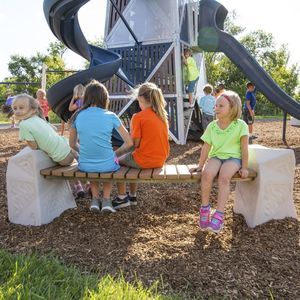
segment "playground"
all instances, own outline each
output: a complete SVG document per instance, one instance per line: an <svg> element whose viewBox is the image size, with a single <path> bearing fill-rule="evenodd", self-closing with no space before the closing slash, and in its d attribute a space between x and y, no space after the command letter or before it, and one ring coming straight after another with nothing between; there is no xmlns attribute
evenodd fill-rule
<svg viewBox="0 0 300 300"><path fill-rule="evenodd" d="M232 212L234 192L233 183L229 203L226 209L226 223L221 235L199 231L197 224L200 195L197 184L155 185L141 185L137 206L126 208L113 215L91 214L89 210L89 200L84 198L77 201L77 208L65 211L62 215L49 224L38 227L31 227L12 224L8 221L5 176L8 159L24 147L24 143L17 143L18 130L13 129L0 130L0 146L3 153L0 158L0 247L13 253L26 253L53 254L68 265L73 265L90 272L115 275L123 273L126 280L133 281L137 276L147 287L157 280L161 281L160 288L166 293L179 293L187 296L208 298L213 295L217 298L239 299L244 298L269 298L271 292L275 298L296 299L300 296L299 280L300 276L300 250L299 246L300 224L298 220L290 218L279 220L273 220L252 229L247 226L243 217ZM291 148L296 154L296 167L293 196L298 215L300 215L300 146L299 141L300 127L287 126L287 146L281 142L282 121L264 120L256 122L256 129L260 136L254 143L273 148ZM171 144L171 155L166 163L196 163L201 146L198 142L188 141L186 145ZM213 189L212 200L217 196Z"/></svg>

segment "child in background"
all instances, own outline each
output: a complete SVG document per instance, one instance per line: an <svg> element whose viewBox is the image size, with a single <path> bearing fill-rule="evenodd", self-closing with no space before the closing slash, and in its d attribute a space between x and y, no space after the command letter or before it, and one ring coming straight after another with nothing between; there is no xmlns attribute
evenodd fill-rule
<svg viewBox="0 0 300 300"><path fill-rule="evenodd" d="M6 101L2 108L2 112L7 115L7 118L10 118L12 123L11 126L11 128L15 128L15 120L13 111L12 107L12 103L14 99L14 95L13 97L11 93L9 93L8 92Z"/></svg>
<svg viewBox="0 0 300 300"><path fill-rule="evenodd" d="M215 113L214 110L216 101L215 97L210 94L213 92L213 87L210 85L208 84L204 86L203 90L205 94L205 96L201 97L199 101L198 99L198 104L202 111L202 124L203 130L205 130L210 122L213 121Z"/></svg>
<svg viewBox="0 0 300 300"><path fill-rule="evenodd" d="M238 171L242 178L248 177L248 129L247 125L244 121L239 119L241 115L241 101L238 95L231 91L225 91L217 100L215 109L216 119L210 123L201 138L204 142L201 152L198 168L191 169L191 172L202 172L201 185L201 194L202 202L200 212L199 226L203 230L207 229L217 233L221 230L224 224L224 213L225 205L230 193L230 181L233 175ZM218 174L218 185L217 208L211 217L211 207L209 199L213 181Z"/></svg>
<svg viewBox="0 0 300 300"><path fill-rule="evenodd" d="M134 150L120 157L119 158L120 164L140 169L149 168L158 168L163 166L169 154L170 148L168 138L168 117L165 108L165 101L161 91L154 83L147 82L136 88L137 98L141 111L133 115L131 122L131 136L133 140ZM130 193L126 195L126 188L124 183L118 183L118 191L119 195L113 201L113 205L116 209L138 204L137 203L136 198L137 184L133 183L130 183Z"/></svg>
<svg viewBox="0 0 300 300"><path fill-rule="evenodd" d="M58 134L50 124L45 121L42 109L34 98L26 94L20 94L15 97L12 106L16 120L20 120L19 127L19 137L21 141L25 140L30 148L34 150L38 149L43 151L55 162L63 166L70 165L73 161L76 155L71 149L66 139Z"/></svg>
<svg viewBox="0 0 300 300"><path fill-rule="evenodd" d="M69 107L69 111L71 112L75 112L80 109L83 105L83 99L85 88L82 84L79 84L75 86L73 90L73 96L70 102ZM75 195L76 193L77 198L81 198L84 197L85 193L81 183L80 180L77 180L74 185ZM90 184L88 181L86 185L86 189L88 192L90 185Z"/></svg>
<svg viewBox="0 0 300 300"><path fill-rule="evenodd" d="M49 121L49 114L50 108L48 102L46 98L46 94L45 90L41 89L38 89L37 93L36 91L37 101L38 101L40 106L42 109L44 117L45 118L48 123Z"/></svg>
<svg viewBox="0 0 300 300"><path fill-rule="evenodd" d="M185 69L185 71L187 74L187 92L189 97L189 101L190 107L191 109L193 106L193 96L196 84L199 78L199 71L195 60L192 56L192 53L190 49L184 49L184 51L182 55L182 61L184 65Z"/></svg>
<svg viewBox="0 0 300 300"><path fill-rule="evenodd" d="M82 84L79 84L75 86L73 90L73 96L70 102L69 106L69 110L70 112L74 112L76 111L83 106L83 99L85 88Z"/></svg>
<svg viewBox="0 0 300 300"><path fill-rule="evenodd" d="M114 113L107 110L109 103L109 97L108 92L104 85L93 79L86 87L84 95L84 104L80 110L72 116L70 121L72 124L70 131L69 143L72 148L79 151L79 162L78 166L81 171L88 172L110 172L118 170L120 167L117 157L121 152L130 148L133 144L129 134L119 119ZM112 205L110 197L112 186L112 182L104 182L103 186L102 212L116 212ZM100 210L99 188L99 182L94 181L90 183L92 199L90 210L97 212ZM123 145L114 153L111 141L113 129L119 130L118 131L124 141ZM77 143L79 139L79 148Z"/></svg>

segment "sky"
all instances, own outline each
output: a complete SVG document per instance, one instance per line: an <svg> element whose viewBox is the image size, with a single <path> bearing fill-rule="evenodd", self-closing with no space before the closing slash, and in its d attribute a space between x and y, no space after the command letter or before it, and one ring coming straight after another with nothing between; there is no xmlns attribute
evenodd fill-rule
<svg viewBox="0 0 300 300"><path fill-rule="evenodd" d="M9 75L7 65L11 55L17 54L29 57L36 54L37 52L46 53L49 43L56 40L49 28L43 13L43 0L1 0L0 11L0 34L1 38L0 55L0 81ZM237 15L236 24L246 28L246 32L261 29L267 32L272 33L278 46L282 44L286 44L290 52L290 63L298 63L300 67L300 40L298 36L299 20L300 4L300 0L287 0L281 5L279 4L284 2L269 0L253 0L249 1L235 0L218 0L222 5L226 7L228 11L235 10ZM89 40L94 40L99 39L104 36L104 27L106 8L106 0L91 0L83 6L79 12L79 19L82 30L85 36ZM81 57L69 50L65 56L68 69L82 69L84 61Z"/></svg>

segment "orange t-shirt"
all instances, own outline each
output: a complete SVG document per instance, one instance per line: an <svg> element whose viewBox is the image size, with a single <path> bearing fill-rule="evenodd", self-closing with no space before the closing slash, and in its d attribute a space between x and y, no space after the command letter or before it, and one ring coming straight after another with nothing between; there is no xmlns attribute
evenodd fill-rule
<svg viewBox="0 0 300 300"><path fill-rule="evenodd" d="M162 167L166 160L169 154L170 148L168 138L168 131L167 124L157 116L155 112L150 108L148 108L132 116L132 131L131 135L133 139L138 138L140 139L140 146L133 151L133 157L137 164L142 168L151 168Z"/></svg>

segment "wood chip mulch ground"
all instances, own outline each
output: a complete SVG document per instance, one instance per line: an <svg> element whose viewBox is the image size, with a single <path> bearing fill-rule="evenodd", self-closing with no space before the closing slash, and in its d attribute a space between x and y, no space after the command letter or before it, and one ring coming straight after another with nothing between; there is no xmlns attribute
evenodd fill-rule
<svg viewBox="0 0 300 300"><path fill-rule="evenodd" d="M185 298L208 299L269 299L271 292L275 299L300 299L300 269L299 220L294 219L274 220L253 229L248 228L242 216L232 213L234 186L226 210L226 226L220 235L199 231L197 224L200 195L198 186L194 184L162 185L140 185L137 206L124 209L115 214L107 215L89 213L89 199L81 199L77 201L77 208L65 212L50 224L37 227L27 227L9 223L7 213L6 182L5 177L8 159L25 146L18 142L18 130L0 130L0 248L15 253L26 253L53 254L69 265L75 265L83 270L102 274L107 273L115 275L122 271L127 280L132 281L137 277L147 286L158 280L162 281L164 293L181 293ZM287 146L281 140L283 124L279 121L260 121L255 124L255 130L260 137L253 142L269 147L290 148L294 150L297 162L294 186L294 201L300 217L300 128L287 126ZM197 162L201 146L198 142L189 142L183 146L172 143L169 163L193 163ZM215 187L212 194L212 201L217 197Z"/></svg>

